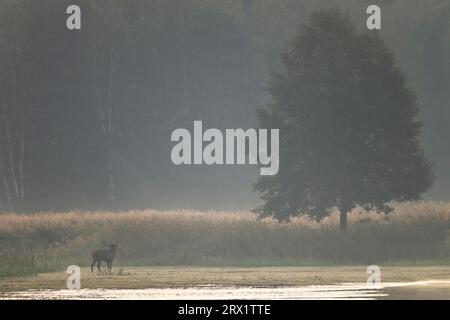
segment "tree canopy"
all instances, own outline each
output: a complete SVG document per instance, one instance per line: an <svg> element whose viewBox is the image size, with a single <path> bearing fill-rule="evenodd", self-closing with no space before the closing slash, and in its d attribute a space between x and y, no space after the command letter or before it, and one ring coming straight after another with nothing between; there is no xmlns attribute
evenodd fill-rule
<svg viewBox="0 0 450 320"><path fill-rule="evenodd" d="M45 210L158 208L245 209L256 206L259 197L249 187L259 173L255 168L229 167L225 168L175 167L170 160L170 133L177 128L190 126L194 120L202 120L208 128L251 128L255 126L255 109L269 98L262 88L271 71L281 69L280 53L286 40L295 36L298 24L306 22L311 12L320 7L339 6L351 15L357 26L365 26L366 8L371 3L381 4L383 16L380 36L396 54L396 61L408 76L409 84L420 99L421 117L424 121L424 147L428 157L436 162L436 182L427 199L448 199L450 152L442 138L449 135L449 83L450 5L440 0L397 0L393 1L345 0L238 0L220 1L198 0L77 0L0 0L0 211L24 212ZM66 30L67 7L76 3L81 9L81 30Z"/></svg>
<svg viewBox="0 0 450 320"><path fill-rule="evenodd" d="M374 209L385 209L386 202L415 200L432 185L433 178L430 163L425 157L419 142L422 125L418 118L418 109L416 96L408 87L405 77L397 65L393 56L376 32L358 32L348 16L337 9L326 10L322 9L313 13L309 22L302 30L286 47L283 54L285 72L274 74L268 86L273 101L259 111L259 126L280 129L280 171L277 176L260 178L255 187L261 194L265 204L258 210L263 214L285 219L291 215L307 213L317 218L325 217L328 209L335 206L341 211L341 227L346 228L346 213L357 205Z"/></svg>

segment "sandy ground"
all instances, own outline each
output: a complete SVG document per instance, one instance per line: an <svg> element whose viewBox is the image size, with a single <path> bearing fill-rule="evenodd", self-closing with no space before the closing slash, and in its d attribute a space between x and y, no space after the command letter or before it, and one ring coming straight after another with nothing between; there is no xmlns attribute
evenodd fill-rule
<svg viewBox="0 0 450 320"><path fill-rule="evenodd" d="M113 273L101 272L91 273L89 269L81 268L81 289L139 289L143 290L154 289L189 288L207 286L227 288L264 287L276 288L278 293L283 293L283 288L290 288L310 286L323 286L349 284L365 285L368 277L365 266L333 267L280 267L238 268L174 267L122 267L118 266L113 268ZM381 267L381 278L382 284L386 284L380 297L384 299L450 299L450 267L445 266L429 267ZM0 298L11 292L25 292L31 290L66 290L66 280L69 275L62 271L51 273L44 273L33 277L7 278L0 280Z"/></svg>

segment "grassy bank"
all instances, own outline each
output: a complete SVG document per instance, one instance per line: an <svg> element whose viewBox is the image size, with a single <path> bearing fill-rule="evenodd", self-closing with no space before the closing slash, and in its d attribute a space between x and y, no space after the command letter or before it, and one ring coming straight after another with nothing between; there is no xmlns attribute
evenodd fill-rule
<svg viewBox="0 0 450 320"><path fill-rule="evenodd" d="M90 253L101 246L102 241L119 241L120 246L117 256L117 264L132 265L160 266L165 265L246 266L372 264L403 262L410 263L439 260L449 261L448 230L450 223L450 204L419 203L396 205L394 211L388 215L372 213L356 208L349 216L349 229L347 235L342 236L339 231L338 212L332 212L330 216L319 223L301 216L285 223L280 223L270 219L258 219L255 214L247 212L201 212L185 210L171 211L158 211L152 210L111 213L103 212L42 213L30 215L0 214L0 272L1 276L35 274L42 271L63 270L69 263L87 267L90 262Z"/></svg>

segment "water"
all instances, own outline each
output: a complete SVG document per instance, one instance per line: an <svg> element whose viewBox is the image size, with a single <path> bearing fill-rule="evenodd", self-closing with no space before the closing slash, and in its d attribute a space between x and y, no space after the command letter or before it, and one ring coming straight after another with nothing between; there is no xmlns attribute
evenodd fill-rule
<svg viewBox="0 0 450 320"><path fill-rule="evenodd" d="M70 290L32 290L17 292L0 293L0 299L110 299L153 300L157 299L166 300L201 300L218 299L222 300L235 299L244 299L260 300L279 299L288 300L293 299L297 300L320 299L332 300L337 299L378 299L389 296L384 291L385 288L393 287L412 286L424 286L436 284L450 284L450 281L419 281L415 282L395 282L385 283L375 286L369 286L365 283L355 284L322 285L300 286L280 286L260 287L244 286L246 287L234 286L214 286L216 285L180 288L158 288L136 289L92 289Z"/></svg>

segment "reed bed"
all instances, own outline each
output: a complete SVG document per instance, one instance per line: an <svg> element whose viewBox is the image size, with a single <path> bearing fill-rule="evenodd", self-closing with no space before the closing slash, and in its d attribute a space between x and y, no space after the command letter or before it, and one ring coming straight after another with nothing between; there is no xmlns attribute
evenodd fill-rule
<svg viewBox="0 0 450 320"><path fill-rule="evenodd" d="M279 222L270 218L261 219L253 212L230 212L179 210L168 211L150 210L119 212L85 212L77 211L62 213L46 212L27 215L10 213L0 214L0 276L28 274L65 268L68 264L89 265L91 252L100 247L103 240L120 242L116 263L124 265L239 265L247 264L268 265L299 264L303 262L331 264L382 263L388 261L438 259L446 259L449 254L447 237L450 224L450 203L419 202L413 203L393 204L394 210L388 214L370 212L358 207L349 214L349 228L345 236L339 232L339 213L333 209L328 217L318 222L305 216L298 216L286 222Z"/></svg>

